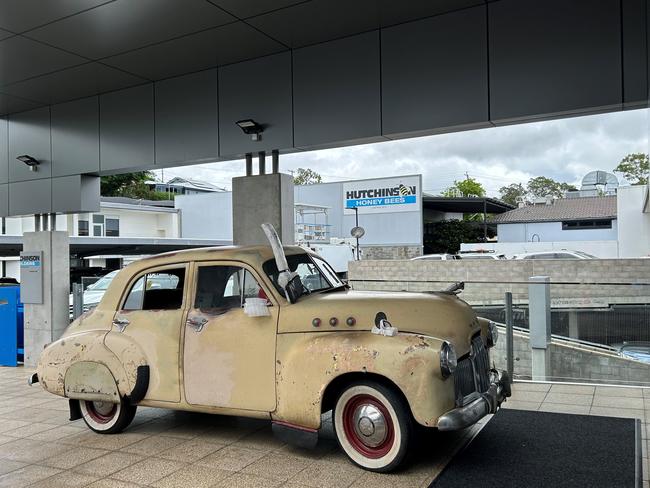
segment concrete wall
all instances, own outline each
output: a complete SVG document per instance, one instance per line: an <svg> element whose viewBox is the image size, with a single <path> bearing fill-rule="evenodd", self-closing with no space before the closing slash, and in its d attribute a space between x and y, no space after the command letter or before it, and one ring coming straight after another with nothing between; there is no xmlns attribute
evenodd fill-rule
<svg viewBox="0 0 650 488"><path fill-rule="evenodd" d="M215 192L198 195L180 195L175 197L175 207L181 211L181 238L204 238L228 240L232 241L233 235L232 210L232 192Z"/></svg>
<svg viewBox="0 0 650 488"><path fill-rule="evenodd" d="M503 303L505 291L512 291L514 303L528 304L528 278L534 276L549 276L552 282L573 282L648 283L650 275L650 259L600 259L596 260L504 260L408 261L399 260L393 261L365 260L350 262L348 276L354 289L365 290L398 290L421 291L443 289L451 283L461 281L467 282L461 297L471 305L491 305ZM551 297L580 299L584 302L592 301L594 306L605 306L610 303L650 303L650 286L633 285L551 285ZM472 281L482 281L488 283L472 283Z"/></svg>
<svg viewBox="0 0 650 488"><path fill-rule="evenodd" d="M648 188L645 184L640 186L619 187L617 195L617 203L619 224L618 229L619 251L621 257L645 257L650 256L650 213L644 211Z"/></svg>
<svg viewBox="0 0 650 488"><path fill-rule="evenodd" d="M530 252L536 252L560 250L577 250L582 251L600 258L615 258L619 257L619 244L617 240L608 240L604 241L586 241L532 242L462 243L461 246L461 251L485 250L493 250L500 254L505 254L509 259L516 254Z"/></svg>
<svg viewBox="0 0 650 488"><path fill-rule="evenodd" d="M602 349L584 346L568 341L554 339L550 347L550 376L546 380L553 381L580 382L591 382L611 384L650 386L650 364L644 363L621 357L616 354ZM516 379L531 379L531 351L529 341L529 334L522 332L515 332L513 346L514 354L514 373ZM500 337L495 347L491 351L491 359L499 369L503 369L507 367L505 332L504 328L500 328Z"/></svg>
<svg viewBox="0 0 650 488"><path fill-rule="evenodd" d="M562 222L544 222L526 223L498 224L497 229L498 243L520 242L530 242L534 240L545 242L562 241L617 240L617 220L613 219L611 229L596 229L562 230Z"/></svg>

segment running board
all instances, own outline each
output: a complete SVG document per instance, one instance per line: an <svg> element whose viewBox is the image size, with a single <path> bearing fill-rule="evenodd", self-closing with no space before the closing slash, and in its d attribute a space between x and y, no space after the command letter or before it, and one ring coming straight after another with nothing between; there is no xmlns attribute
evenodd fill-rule
<svg viewBox="0 0 650 488"><path fill-rule="evenodd" d="M312 449L316 446L318 439L318 432L316 429L312 429L280 421L272 421L272 431L275 437L282 441L297 447L303 448Z"/></svg>

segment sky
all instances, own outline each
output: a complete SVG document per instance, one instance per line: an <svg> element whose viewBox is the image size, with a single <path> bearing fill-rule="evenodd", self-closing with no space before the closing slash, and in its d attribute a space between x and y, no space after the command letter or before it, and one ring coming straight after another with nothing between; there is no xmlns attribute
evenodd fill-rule
<svg viewBox="0 0 650 488"><path fill-rule="evenodd" d="M530 177L544 176L579 186L583 176L590 171L597 170L612 171L626 154L637 152L648 153L648 109L641 109L460 132L339 148L280 155L280 171L285 172L295 171L299 167L312 169L320 174L325 182L413 174L423 174L423 191L435 194L442 192L457 180L464 179L466 174L482 183L489 196L498 196L498 188L513 183L526 183ZM244 175L245 168L243 160L165 169L162 176L160 170L155 171L156 175L167 180L177 176L204 180L230 190L232 177ZM270 156L266 166L270 168Z"/></svg>

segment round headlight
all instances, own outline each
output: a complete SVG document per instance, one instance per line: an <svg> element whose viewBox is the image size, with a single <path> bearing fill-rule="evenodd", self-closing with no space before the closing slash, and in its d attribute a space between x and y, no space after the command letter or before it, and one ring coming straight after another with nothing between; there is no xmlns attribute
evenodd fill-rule
<svg viewBox="0 0 650 488"><path fill-rule="evenodd" d="M492 347L497 343L498 339L498 335L499 335L497 326L495 322L490 321L488 325L487 338L487 347Z"/></svg>
<svg viewBox="0 0 650 488"><path fill-rule="evenodd" d="M440 355L440 365L442 376L446 378L453 374L456 369L457 365L457 355L453 347L450 343L445 341L441 346Z"/></svg>

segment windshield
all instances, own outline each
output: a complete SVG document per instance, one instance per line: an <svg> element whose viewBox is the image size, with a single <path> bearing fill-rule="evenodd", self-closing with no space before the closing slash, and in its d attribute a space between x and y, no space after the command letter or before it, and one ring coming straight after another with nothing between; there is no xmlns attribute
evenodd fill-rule
<svg viewBox="0 0 650 488"><path fill-rule="evenodd" d="M105 291L108 287L113 279L116 275L118 271L113 271L104 276L94 283L93 283L86 288L88 290Z"/></svg>
<svg viewBox="0 0 650 488"><path fill-rule="evenodd" d="M291 255L286 256L290 271L297 273L304 287L310 292L318 292L344 286L330 265L320 258L313 257L306 253ZM277 282L279 274L275 260L269 260L262 266L265 272L269 277L278 291L284 295L284 291L280 287Z"/></svg>

